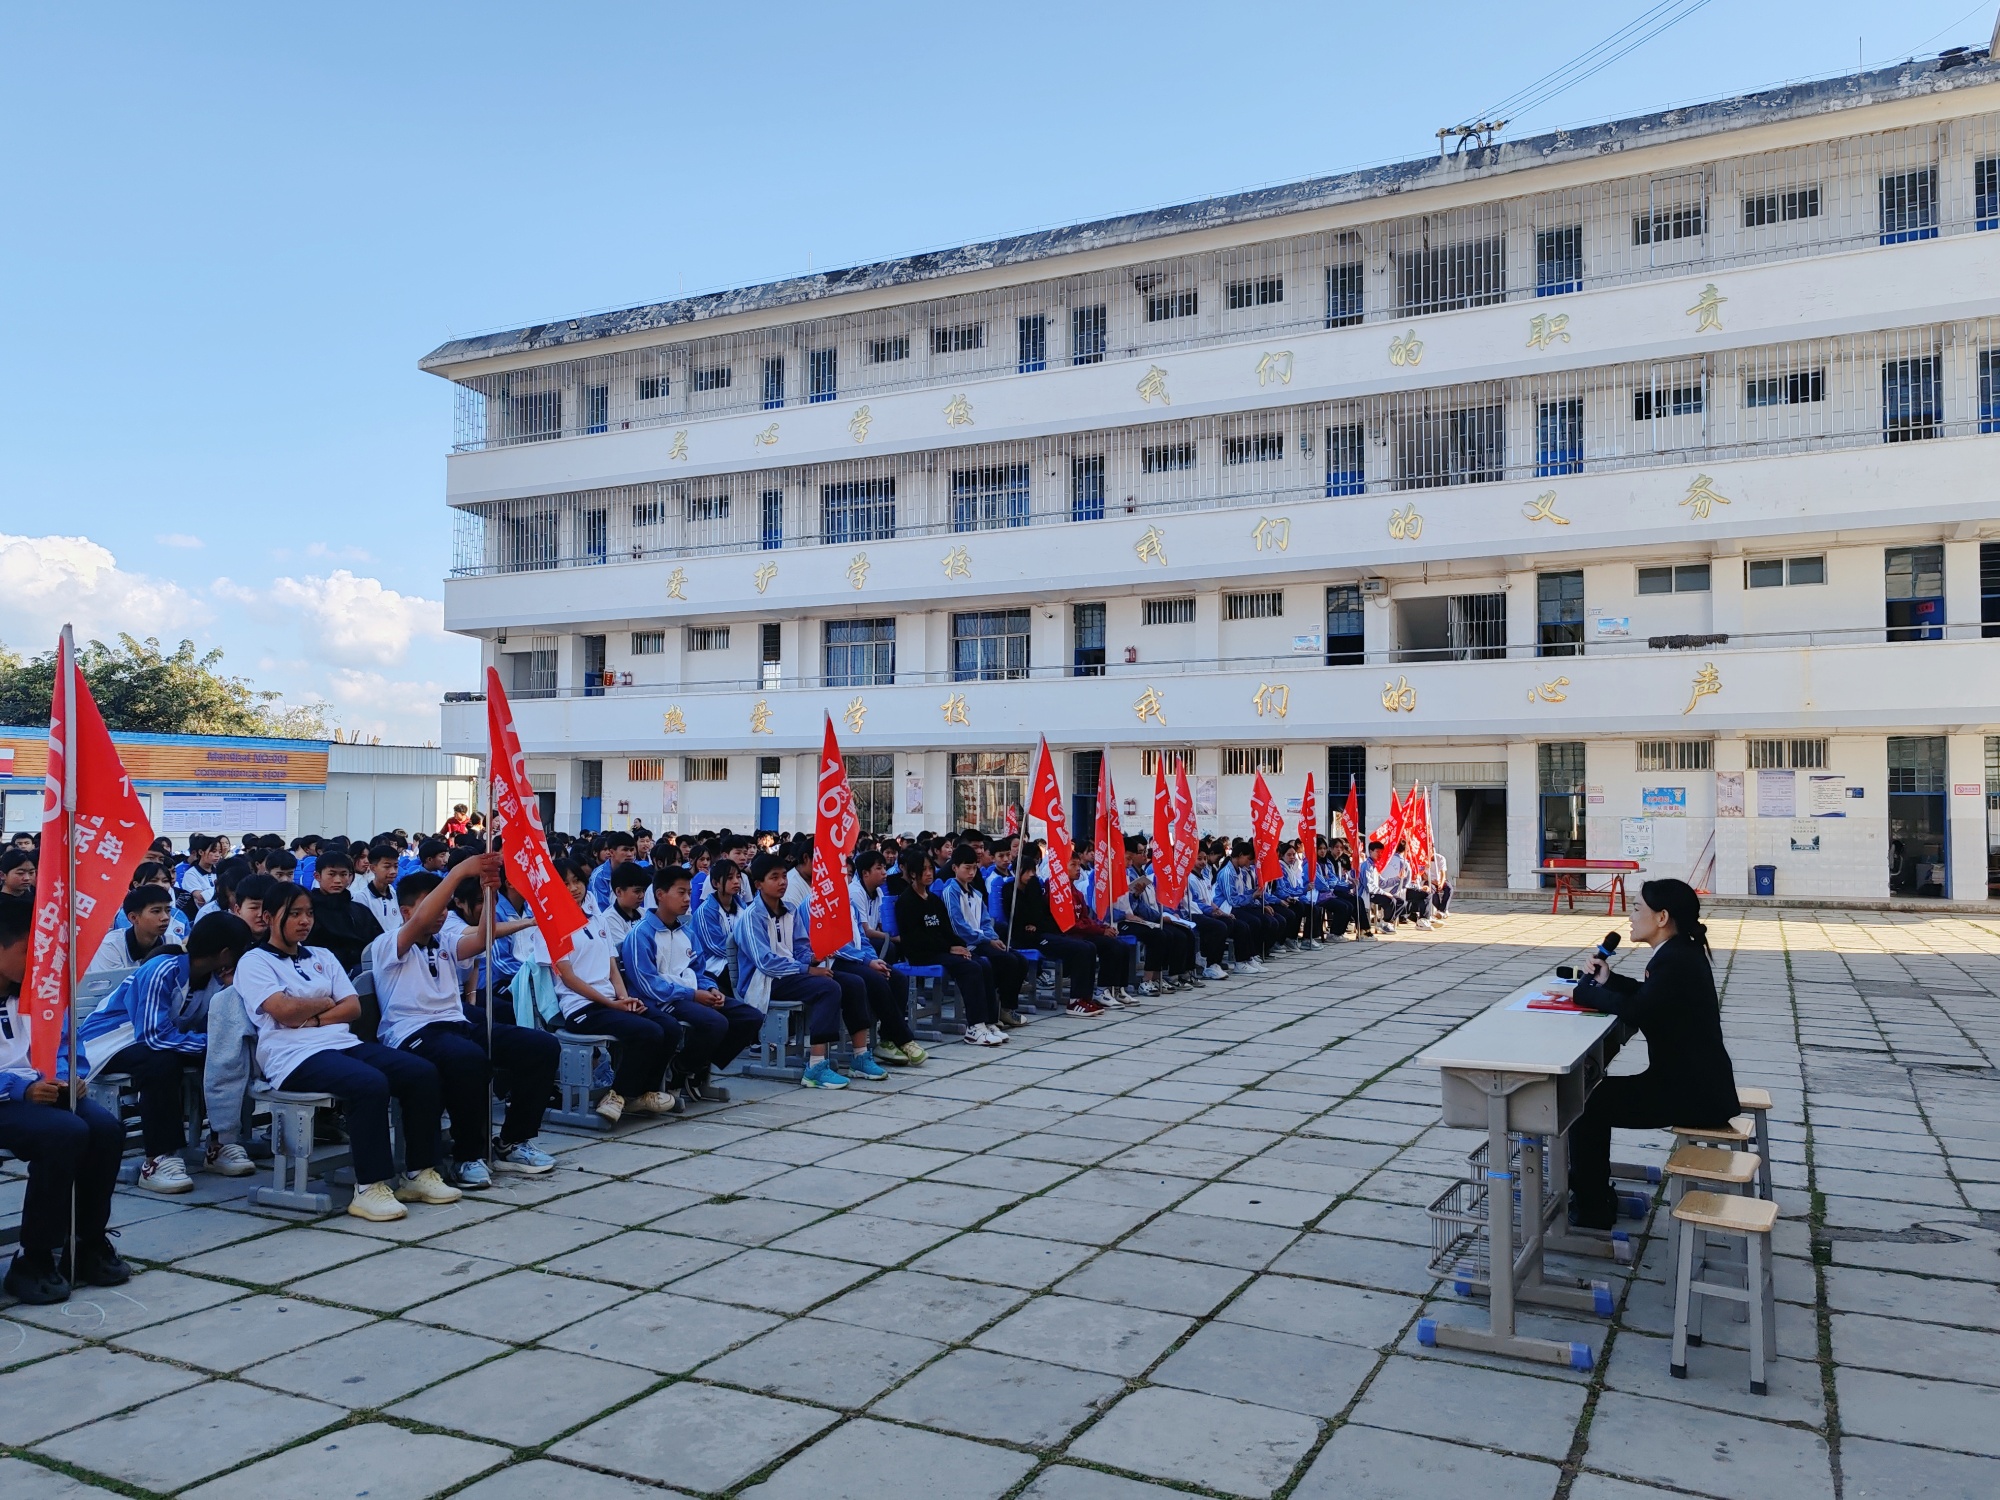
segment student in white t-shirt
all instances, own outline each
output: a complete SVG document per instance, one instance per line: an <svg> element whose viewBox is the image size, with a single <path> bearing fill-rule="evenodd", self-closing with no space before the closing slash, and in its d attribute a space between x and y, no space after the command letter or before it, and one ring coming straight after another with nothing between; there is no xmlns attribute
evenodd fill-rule
<svg viewBox="0 0 2000 1500"><path fill-rule="evenodd" d="M216 837L195 833L189 840L190 860L178 879L179 890L196 896L198 906L213 900L215 895L215 870L222 857L221 846Z"/></svg>
<svg viewBox="0 0 2000 1500"><path fill-rule="evenodd" d="M376 1042L365 1042L349 1028L362 1012L353 986L331 953L305 944L314 923L310 897L302 887L286 881L268 894L269 928L265 941L237 965L235 986L256 1035L257 1064L265 1077L282 1090L331 1093L342 1108L350 1143L357 1186L348 1213L374 1222L404 1218L403 1202L452 1203L463 1195L437 1173L442 1084L430 1062ZM387 1104L392 1096L402 1104L406 1160L418 1169L397 1181L390 1144Z"/></svg>
<svg viewBox="0 0 2000 1500"><path fill-rule="evenodd" d="M451 913L451 898L469 885L477 892L489 855L474 855L442 876L422 870L397 882L400 922L371 943L368 953L381 1010L380 1039L384 1044L421 1057L438 1069L445 1108L451 1119L455 1179L462 1188L487 1188L493 1184L486 1160L488 1089L496 1063L511 1079L509 1109L494 1151L497 1166L536 1176L552 1171L555 1159L531 1146L555 1083L561 1048L552 1034L497 1022L491 1027L491 1055L483 1012L476 1019L462 1000L464 981L485 945L483 925L469 925Z"/></svg>
<svg viewBox="0 0 2000 1500"><path fill-rule="evenodd" d="M613 1085L594 1108L608 1123L615 1124L627 1113L670 1116L682 1109L678 1095L663 1090L667 1066L680 1045L680 1027L672 1018L650 1015L644 1002L629 995L616 956L617 943L611 935L603 912L573 935L570 954L553 964L557 999L568 1030L604 1036L618 1042ZM567 860L557 866L580 906L587 890L581 871ZM547 955L546 939L537 931L527 952L540 959Z"/></svg>

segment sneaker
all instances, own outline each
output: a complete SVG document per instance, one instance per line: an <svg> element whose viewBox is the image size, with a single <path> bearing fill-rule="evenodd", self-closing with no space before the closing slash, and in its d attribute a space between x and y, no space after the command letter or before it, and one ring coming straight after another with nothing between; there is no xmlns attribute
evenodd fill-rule
<svg viewBox="0 0 2000 1500"><path fill-rule="evenodd" d="M457 1164L455 1171L456 1185L463 1190L485 1190L493 1187L493 1177L485 1161L476 1159L472 1161Z"/></svg>
<svg viewBox="0 0 2000 1500"><path fill-rule="evenodd" d="M714 1083L707 1077L689 1080L684 1090L684 1096L687 1102L693 1104L709 1103L725 1104L731 1101L731 1095L728 1089Z"/></svg>
<svg viewBox="0 0 2000 1500"><path fill-rule="evenodd" d="M1069 1002L1066 1008L1067 1015L1094 1018L1104 1014L1106 1008L1094 1000L1078 999Z"/></svg>
<svg viewBox="0 0 2000 1500"><path fill-rule="evenodd" d="M918 1066L928 1060L929 1055L927 1050L913 1040L902 1045L904 1057L911 1066Z"/></svg>
<svg viewBox="0 0 2000 1500"><path fill-rule="evenodd" d="M1005 1045L1009 1040L1007 1033L998 1026L991 1023L984 1023L981 1028L985 1045L994 1046Z"/></svg>
<svg viewBox="0 0 2000 1500"><path fill-rule="evenodd" d="M1204 971L1205 978L1211 981L1225 981L1229 976L1220 964L1210 963Z"/></svg>
<svg viewBox="0 0 2000 1500"><path fill-rule="evenodd" d="M206 1148L204 1166L206 1171L229 1177L240 1177L254 1174L257 1168L249 1153L242 1145L233 1143L224 1144L212 1139Z"/></svg>
<svg viewBox="0 0 2000 1500"><path fill-rule="evenodd" d="M1019 1011L1002 1009L999 1014L999 1025L1008 1030L1018 1029L1030 1023Z"/></svg>
<svg viewBox="0 0 2000 1500"><path fill-rule="evenodd" d="M101 1287L112 1287L126 1284L133 1275L132 1267L119 1256L107 1235L99 1239L95 1246L80 1245L73 1270L66 1256L58 1268L71 1284Z"/></svg>
<svg viewBox="0 0 2000 1500"><path fill-rule="evenodd" d="M147 1190L162 1194L181 1194L191 1191L194 1185L181 1158L174 1153L146 1159L141 1168L138 1185Z"/></svg>
<svg viewBox="0 0 2000 1500"><path fill-rule="evenodd" d="M983 1027L977 1024L971 1024L964 1027L962 1039L966 1044L975 1045L985 1045Z"/></svg>
<svg viewBox="0 0 2000 1500"><path fill-rule="evenodd" d="M1421 918L1416 921L1414 925L1418 930L1425 931L1429 931L1433 930L1433 923L1431 919L1427 918Z"/></svg>
<svg viewBox="0 0 2000 1500"><path fill-rule="evenodd" d="M1241 966L1252 974L1263 972L1264 966L1262 959L1256 956L1252 956Z"/></svg>
<svg viewBox="0 0 2000 1500"><path fill-rule="evenodd" d="M427 1167L418 1172L406 1175L403 1181L394 1188L394 1195L399 1201L441 1205L455 1203L463 1197L462 1192L444 1181L436 1169Z"/></svg>
<svg viewBox="0 0 2000 1500"><path fill-rule="evenodd" d="M1305 943L1305 948L1309 951L1319 951L1323 946L1322 940L1317 939L1308 939Z"/></svg>
<svg viewBox="0 0 2000 1500"><path fill-rule="evenodd" d="M17 1252L1 1284L6 1294L26 1305L54 1305L67 1301L71 1292L71 1285L58 1269L53 1255Z"/></svg>
<svg viewBox="0 0 2000 1500"><path fill-rule="evenodd" d="M615 1125L622 1119L626 1106L623 1097L614 1090L607 1090L595 1107L594 1113L611 1125Z"/></svg>
<svg viewBox="0 0 2000 1500"><path fill-rule="evenodd" d="M1135 987L1138 995L1147 998L1158 998L1163 992L1160 985L1153 981L1143 981Z"/></svg>
<svg viewBox="0 0 2000 1500"><path fill-rule="evenodd" d="M1109 1009L1113 1003L1112 991L1108 987L1099 986L1093 990L1092 1001L1101 1009Z"/></svg>
<svg viewBox="0 0 2000 1500"><path fill-rule="evenodd" d="M879 1039L873 1045L873 1056L880 1063L900 1067L909 1065L910 1060L901 1045L885 1039Z"/></svg>
<svg viewBox="0 0 2000 1500"><path fill-rule="evenodd" d="M655 1116L672 1116L684 1112L684 1106L679 1095L673 1092L655 1090L637 1097L626 1104L627 1112Z"/></svg>
<svg viewBox="0 0 2000 1500"><path fill-rule="evenodd" d="M849 1086L849 1079L838 1071L829 1060L822 1058L809 1063L801 1078L801 1084L808 1088L842 1089Z"/></svg>
<svg viewBox="0 0 2000 1500"><path fill-rule="evenodd" d="M857 1078L873 1081L885 1079L889 1076L887 1071L865 1048L856 1052L848 1064L847 1073L850 1080Z"/></svg>
<svg viewBox="0 0 2000 1500"><path fill-rule="evenodd" d="M543 1175L552 1171L556 1164L554 1157L525 1142L511 1144L495 1143L495 1167L499 1170L531 1175Z"/></svg>
<svg viewBox="0 0 2000 1500"><path fill-rule="evenodd" d="M386 1222L400 1220L406 1217L407 1211L387 1181L358 1186L347 1209L348 1215L374 1222Z"/></svg>

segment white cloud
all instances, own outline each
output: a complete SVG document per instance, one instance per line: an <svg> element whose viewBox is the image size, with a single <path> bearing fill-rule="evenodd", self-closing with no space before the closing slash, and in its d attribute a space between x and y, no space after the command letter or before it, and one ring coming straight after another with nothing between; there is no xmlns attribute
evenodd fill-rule
<svg viewBox="0 0 2000 1500"><path fill-rule="evenodd" d="M170 647L185 635L199 639L214 616L204 602L172 582L121 569L110 550L86 538L74 536L29 537L0 533L0 639L26 654L51 648L63 623L73 623L80 638L114 640L121 631L138 637L157 636Z"/></svg>
<svg viewBox="0 0 2000 1500"><path fill-rule="evenodd" d="M387 589L379 580L340 569L325 577L277 577L263 590L245 587L223 578L212 586L213 595L268 623L291 623L298 628L299 644L307 658L345 669L397 665L406 658L413 642L444 639L442 602Z"/></svg>
<svg viewBox="0 0 2000 1500"><path fill-rule="evenodd" d="M206 544L202 538L184 533L155 534L154 540L156 544L170 548L186 550L196 550L204 548Z"/></svg>

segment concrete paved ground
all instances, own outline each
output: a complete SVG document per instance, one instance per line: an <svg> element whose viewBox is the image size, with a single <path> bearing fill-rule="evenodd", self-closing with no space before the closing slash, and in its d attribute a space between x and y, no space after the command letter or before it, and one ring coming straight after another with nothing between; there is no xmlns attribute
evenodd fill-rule
<svg viewBox="0 0 2000 1500"><path fill-rule="evenodd" d="M0 1306L0 1490L11 1500L126 1493L238 1496L620 1500L658 1493L1135 1500L1172 1494L1639 1499L1662 1488L1737 1500L2000 1493L2000 920L1877 913L1722 915L1713 932L1737 1074L1776 1096L1780 1352L1768 1396L1749 1396L1741 1327L1714 1316L1686 1381L1668 1379L1663 1247L1651 1240L1610 1321L1528 1315L1523 1326L1592 1342L1600 1357L1589 1375L1419 1348L1415 1320L1483 1316L1426 1276L1427 1205L1462 1169L1471 1137L1439 1128L1437 1079L1409 1061L1456 1022L1600 937L1605 917L1466 911L1433 937L1339 946L1096 1023L1043 1018L1003 1050L940 1045L924 1070L835 1094L741 1082L732 1105L606 1137L552 1136L561 1170L389 1226L258 1213L217 1178L177 1201L121 1190L122 1248L146 1269L128 1287L48 1310ZM16 1212L22 1184L0 1168L0 1214ZM1664 1153L1650 1135L1620 1142L1620 1156Z"/></svg>

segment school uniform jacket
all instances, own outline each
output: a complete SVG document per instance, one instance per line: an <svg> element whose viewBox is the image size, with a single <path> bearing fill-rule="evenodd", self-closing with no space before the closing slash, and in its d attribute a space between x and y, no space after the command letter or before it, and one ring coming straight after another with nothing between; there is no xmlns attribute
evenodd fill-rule
<svg viewBox="0 0 2000 1500"><path fill-rule="evenodd" d="M1643 982L1614 973L1604 985L1587 978L1578 981L1574 995L1578 1003L1618 1016L1646 1036L1649 1062L1644 1076L1673 1102L1680 1122L1696 1126L1723 1125L1739 1112L1733 1068L1723 1037L1719 1003L1708 956L1692 938L1678 935L1659 947L1649 960Z"/></svg>

